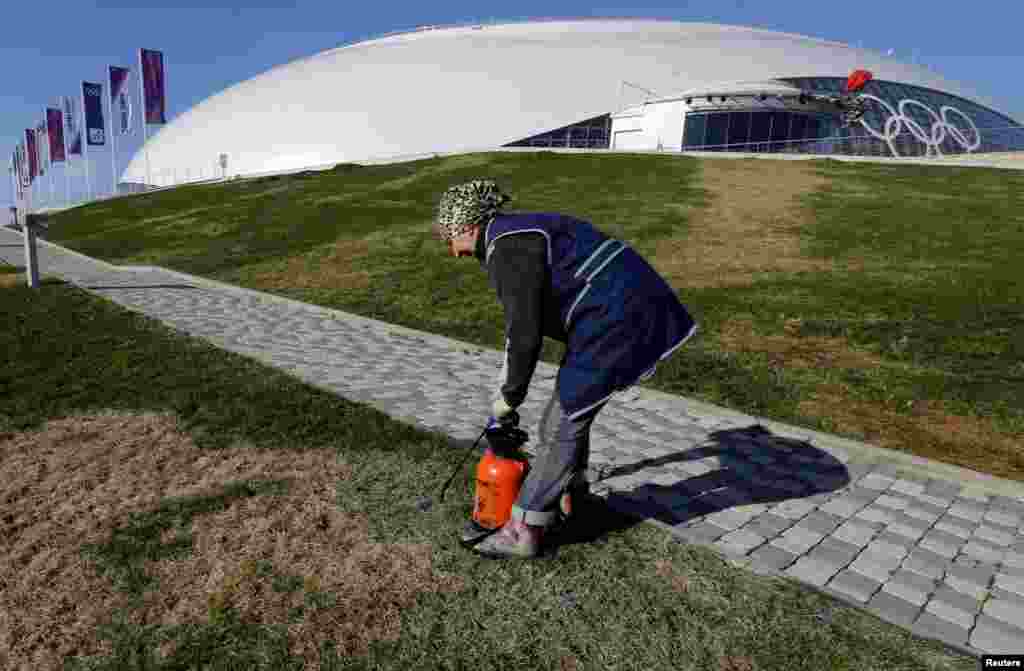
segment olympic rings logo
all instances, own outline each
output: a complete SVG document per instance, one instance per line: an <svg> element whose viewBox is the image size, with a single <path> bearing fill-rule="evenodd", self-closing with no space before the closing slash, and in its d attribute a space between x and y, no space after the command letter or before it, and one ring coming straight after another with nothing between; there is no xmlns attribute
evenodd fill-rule
<svg viewBox="0 0 1024 671"><path fill-rule="evenodd" d="M974 122L964 113L955 107L942 106L939 114L919 101L912 99L902 99L898 105L898 112L884 100L869 94L861 94L859 98L872 100L885 107L889 114L881 133L862 118L860 122L870 135L887 143L894 157L900 157L893 140L900 135L905 125L909 133L926 146L926 156L943 156L940 147L948 135L963 149L970 154L981 146L981 134ZM906 108L911 105L924 109L934 120L930 128L930 134L917 122L906 114ZM961 129L951 123L949 117L952 112L965 121L973 133L973 137L970 141Z"/></svg>

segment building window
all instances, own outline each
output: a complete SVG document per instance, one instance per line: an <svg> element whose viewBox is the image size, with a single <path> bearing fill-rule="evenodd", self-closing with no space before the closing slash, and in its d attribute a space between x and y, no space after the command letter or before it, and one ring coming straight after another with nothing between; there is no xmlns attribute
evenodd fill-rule
<svg viewBox="0 0 1024 671"><path fill-rule="evenodd" d="M728 113L710 113L706 115L707 119L707 127L705 143L708 151L725 151L728 137Z"/></svg>
<svg viewBox="0 0 1024 671"><path fill-rule="evenodd" d="M686 114L684 121L684 128L683 147L693 149L703 147L705 143L706 115L700 114Z"/></svg>
<svg viewBox="0 0 1024 671"><path fill-rule="evenodd" d="M749 151L747 144L749 141L749 133L751 113L745 111L729 113L729 118L728 141L730 151L739 151L744 152Z"/></svg>
<svg viewBox="0 0 1024 671"><path fill-rule="evenodd" d="M762 152L769 150L769 144L771 137L771 128L772 114L769 112L753 112L751 115L751 123L749 141L756 144L752 145L753 151Z"/></svg>
<svg viewBox="0 0 1024 671"><path fill-rule="evenodd" d="M603 115L502 145L506 147L563 147L586 148L609 148L610 114Z"/></svg>

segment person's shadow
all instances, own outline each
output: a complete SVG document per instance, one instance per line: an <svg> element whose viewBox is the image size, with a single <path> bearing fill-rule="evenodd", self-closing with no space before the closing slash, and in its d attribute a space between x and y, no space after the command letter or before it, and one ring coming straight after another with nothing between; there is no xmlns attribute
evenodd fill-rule
<svg viewBox="0 0 1024 671"><path fill-rule="evenodd" d="M673 463L718 457L720 468L698 476L680 473L678 482L666 485L645 484L628 491L610 491L605 499L592 494L575 507L573 518L560 528L554 530L549 544L556 553L558 547L579 543L599 542L610 533L626 529L646 519L653 518L672 526L684 524L706 515L732 507L797 499L841 489L850 483L850 475L845 466L830 454L803 441L777 436L759 424L744 428L717 431L710 434L708 442L700 446L664 456L617 467L603 474L589 486L595 490L603 480Z"/></svg>

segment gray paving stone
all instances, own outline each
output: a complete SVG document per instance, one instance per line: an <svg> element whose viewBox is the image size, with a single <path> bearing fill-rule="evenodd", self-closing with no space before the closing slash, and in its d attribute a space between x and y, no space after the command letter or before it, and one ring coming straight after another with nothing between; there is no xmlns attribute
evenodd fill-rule
<svg viewBox="0 0 1024 671"><path fill-rule="evenodd" d="M923 611L911 627L911 631L923 637L932 638L956 645L964 645L968 639L968 629L964 627L939 617L927 611Z"/></svg>
<svg viewBox="0 0 1024 671"><path fill-rule="evenodd" d="M901 568L929 578L936 579L942 578L945 573L946 569L952 562L948 559L922 548L916 547L911 549L910 553L903 560Z"/></svg>
<svg viewBox="0 0 1024 671"><path fill-rule="evenodd" d="M1005 557L1003 561L999 564L999 572L1009 576L1021 578L1024 577L1024 566L1018 566L1006 561Z"/></svg>
<svg viewBox="0 0 1024 671"><path fill-rule="evenodd" d="M900 478L892 483L889 491L908 496L915 496L924 492L926 487L927 482L919 482Z"/></svg>
<svg viewBox="0 0 1024 671"><path fill-rule="evenodd" d="M988 596L989 592L988 588L977 583L946 574L942 579L943 584L958 592L969 595L978 600L983 600Z"/></svg>
<svg viewBox="0 0 1024 671"><path fill-rule="evenodd" d="M722 537L718 542L728 544L741 554L746 554L766 543L768 539L758 534L740 529L731 532Z"/></svg>
<svg viewBox="0 0 1024 671"><path fill-rule="evenodd" d="M888 581L884 583L882 589L889 593L899 597L917 606L923 606L937 586L937 581L903 570L896 570Z"/></svg>
<svg viewBox="0 0 1024 671"><path fill-rule="evenodd" d="M893 624L904 627L909 627L917 618L922 608L880 589L867 602L868 607L885 620Z"/></svg>
<svg viewBox="0 0 1024 671"><path fill-rule="evenodd" d="M974 536L995 546L1006 548L1010 546L1016 538L1016 535L995 529L992 526L983 524L974 531Z"/></svg>
<svg viewBox="0 0 1024 671"><path fill-rule="evenodd" d="M843 518L851 517L864 508L868 504L854 498L841 495L820 506L819 511L837 516Z"/></svg>
<svg viewBox="0 0 1024 671"><path fill-rule="evenodd" d="M1024 607L1018 604L1004 599L991 598L982 606L982 611L985 615L1010 625L1019 629L1024 629Z"/></svg>
<svg viewBox="0 0 1024 671"><path fill-rule="evenodd" d="M826 587L862 603L866 603L881 587L881 582L846 569L839 572L827 583Z"/></svg>
<svg viewBox="0 0 1024 671"><path fill-rule="evenodd" d="M842 564L834 563L820 559L805 556L799 558L794 564L785 570L785 574L817 586L823 586L842 569Z"/></svg>
<svg viewBox="0 0 1024 671"><path fill-rule="evenodd" d="M771 512L776 515L791 520L799 520L806 516L818 506L812 502L798 498L785 500L771 508Z"/></svg>
<svg viewBox="0 0 1024 671"><path fill-rule="evenodd" d="M915 500L913 504L908 505L903 511L906 515L922 520L933 523L946 513L947 508L939 505L933 505L929 503Z"/></svg>
<svg viewBox="0 0 1024 671"><path fill-rule="evenodd" d="M974 559L987 562L997 562L1002 561L1005 550L996 546L973 539L965 544L961 550L962 554Z"/></svg>
<svg viewBox="0 0 1024 671"><path fill-rule="evenodd" d="M925 534L918 543L919 547L929 550L944 557L951 559L957 555L960 549L964 545L964 540L943 532L933 530Z"/></svg>
<svg viewBox="0 0 1024 671"><path fill-rule="evenodd" d="M993 586L1024 598L1024 577L1006 575L998 571L994 576Z"/></svg>
<svg viewBox="0 0 1024 671"><path fill-rule="evenodd" d="M878 497L882 495L883 491L878 489L863 487L858 484L854 484L847 487L843 492L843 496L849 498L862 502L865 507L874 502Z"/></svg>
<svg viewBox="0 0 1024 671"><path fill-rule="evenodd" d="M946 515L937 520L933 526L935 530L953 535L963 539L969 539L977 527L968 521L961 518Z"/></svg>
<svg viewBox="0 0 1024 671"><path fill-rule="evenodd" d="M911 500L903 496L895 495L891 491L882 494L875 500L874 505L885 507L889 513L894 510L899 511L903 510L909 505L911 505Z"/></svg>
<svg viewBox="0 0 1024 671"><path fill-rule="evenodd" d="M973 627L977 612L964 611L951 604L947 601L932 599L925 607L925 613L929 613L937 618L968 630L969 631Z"/></svg>
<svg viewBox="0 0 1024 671"><path fill-rule="evenodd" d="M1006 591L995 586L990 588L990 594L992 598L996 598L1010 602L1019 606L1024 607L1024 597L1015 593Z"/></svg>
<svg viewBox="0 0 1024 671"><path fill-rule="evenodd" d="M872 542L883 543L900 548L904 548L905 552L909 552L910 549L916 546L915 542L905 536L891 532L887 526L886 528L875 536Z"/></svg>
<svg viewBox="0 0 1024 671"><path fill-rule="evenodd" d="M874 537L877 533L875 529L857 520L848 520L834 531L831 536L839 540L861 547L866 546Z"/></svg>
<svg viewBox="0 0 1024 671"><path fill-rule="evenodd" d="M877 472L877 466L876 470L862 477L857 483L862 487L882 491L888 489L894 481L894 478L883 475Z"/></svg>
<svg viewBox="0 0 1024 671"><path fill-rule="evenodd" d="M813 534L804 530L799 530L794 527L788 530L781 535L770 542L770 545L783 549L798 555L802 555L819 542L824 537L817 534Z"/></svg>
<svg viewBox="0 0 1024 671"><path fill-rule="evenodd" d="M902 559L909 554L909 548L905 545L886 542L878 538L873 540L864 548L864 552L868 554L875 554L894 558L898 562L902 562Z"/></svg>
<svg viewBox="0 0 1024 671"><path fill-rule="evenodd" d="M794 521L778 516L770 512L766 512L756 517L749 523L742 527L767 538L772 538L780 534L794 525Z"/></svg>
<svg viewBox="0 0 1024 671"><path fill-rule="evenodd" d="M930 601L942 602L945 606L976 616L981 610L983 602L970 595L959 592L944 584L938 584L931 596Z"/></svg>
<svg viewBox="0 0 1024 671"><path fill-rule="evenodd" d="M848 570L852 571L878 582L883 583L889 580L899 564L892 565L891 558L878 556L866 555L860 555L849 565Z"/></svg>
<svg viewBox="0 0 1024 671"><path fill-rule="evenodd" d="M798 555L780 548L769 545L763 545L752 552L749 556L752 561L759 565L769 567L780 570L787 567L797 560Z"/></svg>
<svg viewBox="0 0 1024 671"><path fill-rule="evenodd" d="M988 617L983 614L977 617L974 628L971 632L970 639L970 645L989 654L1020 654L1022 649L1022 641L1024 641L1024 630L1009 625L1004 622Z"/></svg>
<svg viewBox="0 0 1024 671"><path fill-rule="evenodd" d="M800 526L825 535L831 534L844 520L844 518L818 510L814 510L799 522Z"/></svg>
<svg viewBox="0 0 1024 671"><path fill-rule="evenodd" d="M890 523L893 519L893 511L889 509L876 505L872 505L860 511L855 515L855 519L866 520L866 521L879 523L884 525Z"/></svg>
<svg viewBox="0 0 1024 671"><path fill-rule="evenodd" d="M711 544L727 534L730 531L712 524L699 522L693 525L677 525L671 528L671 532L674 536L678 537L688 542L700 544Z"/></svg>
<svg viewBox="0 0 1024 671"><path fill-rule="evenodd" d="M985 512L984 507L969 504L962 499L957 499L955 503L948 510L949 515L967 520L979 524Z"/></svg>
<svg viewBox="0 0 1024 671"><path fill-rule="evenodd" d="M831 536L826 536L818 545L812 548L811 552L827 551L836 557L855 557L863 548Z"/></svg>

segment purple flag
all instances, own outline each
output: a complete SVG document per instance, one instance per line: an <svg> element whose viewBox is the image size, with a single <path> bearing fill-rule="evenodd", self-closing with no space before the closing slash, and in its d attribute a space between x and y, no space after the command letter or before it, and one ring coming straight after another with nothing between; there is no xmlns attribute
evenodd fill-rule
<svg viewBox="0 0 1024 671"><path fill-rule="evenodd" d="M66 96L63 99L64 123L67 135L68 155L82 155L82 138L77 119L76 109L73 98Z"/></svg>
<svg viewBox="0 0 1024 671"><path fill-rule="evenodd" d="M34 129L25 129L26 141L26 150L28 155L29 173L29 179L30 183L39 174L38 167L38 155L36 147L36 141Z"/></svg>
<svg viewBox="0 0 1024 671"><path fill-rule="evenodd" d="M82 82L85 113L85 132L87 146L105 146L105 126L103 117L102 92L102 84Z"/></svg>
<svg viewBox="0 0 1024 671"><path fill-rule="evenodd" d="M47 108L47 125L51 162L62 162L66 161L63 131L63 124L62 113L60 109Z"/></svg>
<svg viewBox="0 0 1024 671"><path fill-rule="evenodd" d="M46 150L47 140L46 122L42 121L37 126L35 131L36 137L36 146L38 154L39 167L38 172L38 176L43 176L49 167L47 159L48 155Z"/></svg>
<svg viewBox="0 0 1024 671"><path fill-rule="evenodd" d="M120 121L120 127L119 134L123 135L129 133L131 129L131 114L132 110L127 88L127 83L131 72L128 68L109 66L110 77L111 115L117 114Z"/></svg>
<svg viewBox="0 0 1024 671"><path fill-rule="evenodd" d="M140 49L140 57L143 82L143 92L144 122L148 124L166 124L165 113L165 90L163 57L162 52L144 49Z"/></svg>

